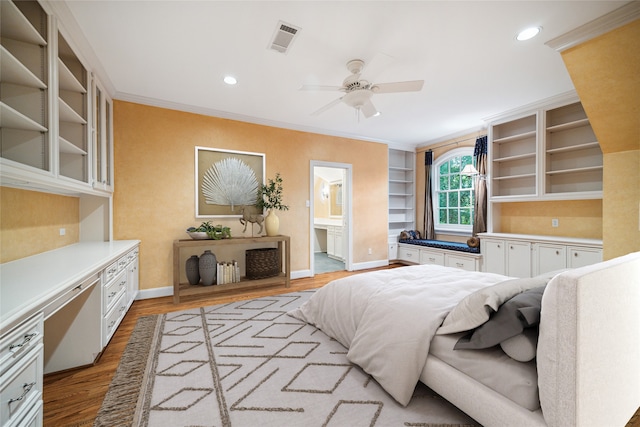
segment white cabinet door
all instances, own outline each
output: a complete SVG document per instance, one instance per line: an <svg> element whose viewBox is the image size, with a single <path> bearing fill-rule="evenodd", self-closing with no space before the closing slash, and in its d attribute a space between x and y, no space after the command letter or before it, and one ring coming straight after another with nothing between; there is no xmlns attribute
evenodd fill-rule
<svg viewBox="0 0 640 427"><path fill-rule="evenodd" d="M569 247L568 251L568 255L567 264L570 268L576 268L597 263L602 261L602 250L597 249L593 248Z"/></svg>
<svg viewBox="0 0 640 427"><path fill-rule="evenodd" d="M344 259L343 252L343 243L342 228L340 227L335 227L334 243L334 247L335 251L334 254L335 258L342 260Z"/></svg>
<svg viewBox="0 0 640 427"><path fill-rule="evenodd" d="M524 278L531 277L531 244L527 242L522 242L506 241L505 244L507 245L506 252L507 268L506 275L515 277Z"/></svg>
<svg viewBox="0 0 640 427"><path fill-rule="evenodd" d="M549 272L566 268L567 264L566 245L547 244L539 243L534 245L534 267L533 276Z"/></svg>
<svg viewBox="0 0 640 427"><path fill-rule="evenodd" d="M483 271L498 274L506 274L505 259L505 242L502 240L481 239L483 259Z"/></svg>
<svg viewBox="0 0 640 427"><path fill-rule="evenodd" d="M335 228L332 226L328 226L327 229L327 255L331 257L335 255Z"/></svg>

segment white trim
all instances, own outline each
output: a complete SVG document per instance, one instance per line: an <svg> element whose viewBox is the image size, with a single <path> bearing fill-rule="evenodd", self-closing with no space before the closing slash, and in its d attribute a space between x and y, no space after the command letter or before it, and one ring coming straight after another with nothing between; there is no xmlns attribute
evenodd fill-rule
<svg viewBox="0 0 640 427"><path fill-rule="evenodd" d="M343 232L345 228L348 233L342 235L347 239L346 245L345 266L346 271L352 271L353 255L353 199L352 168L352 164L321 161L315 160L310 160L310 167L309 172L310 176L309 199L309 263L311 275L308 277L313 277L314 265L314 244L315 240L314 225L314 171L315 167L325 167L343 169L345 170L345 179L343 191L346 191L344 208L343 212L346 212L346 219L343 214Z"/></svg>
<svg viewBox="0 0 640 427"><path fill-rule="evenodd" d="M469 234L473 231L473 224L468 226L464 225L439 224L439 174L438 170L440 165L444 162L448 162L451 158L470 155L473 157L474 147L468 146L454 148L446 152L433 161L434 175L434 187L432 190L434 196L432 201L433 205L434 219L434 227L436 232L443 234L458 234L462 235ZM473 185L470 190L474 191Z"/></svg>
<svg viewBox="0 0 640 427"><path fill-rule="evenodd" d="M140 300L156 298L169 296L173 296L173 286L166 286L166 287L147 289L139 290L135 299Z"/></svg>
<svg viewBox="0 0 640 427"><path fill-rule="evenodd" d="M383 267L387 266L390 264L388 259L384 259L386 260L369 261L360 263L353 264L352 267L352 271L366 270L367 269Z"/></svg>
<svg viewBox="0 0 640 427"><path fill-rule="evenodd" d="M632 1L611 12L593 20L545 43L545 44L559 52L562 52L620 27L640 18L640 2L636 1Z"/></svg>

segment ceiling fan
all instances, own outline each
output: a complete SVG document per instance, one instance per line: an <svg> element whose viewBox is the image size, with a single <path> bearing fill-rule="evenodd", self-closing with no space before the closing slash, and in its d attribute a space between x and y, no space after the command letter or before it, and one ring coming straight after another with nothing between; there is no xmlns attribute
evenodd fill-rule
<svg viewBox="0 0 640 427"><path fill-rule="evenodd" d="M365 62L359 59L355 59L347 62L346 67L352 74L344 79L342 86L304 85L299 90L332 90L346 92L343 96L333 101L311 114L316 116L342 102L351 107L356 109L356 114L359 116L360 111L367 118L378 115L378 111L370 99L375 94L405 92L421 91L425 80L406 81L402 82L379 83L375 84L360 78Z"/></svg>

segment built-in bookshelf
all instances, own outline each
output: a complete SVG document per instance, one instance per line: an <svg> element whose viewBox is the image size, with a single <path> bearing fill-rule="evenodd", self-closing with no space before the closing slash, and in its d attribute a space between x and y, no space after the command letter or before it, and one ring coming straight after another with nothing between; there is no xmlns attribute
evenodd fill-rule
<svg viewBox="0 0 640 427"><path fill-rule="evenodd" d="M415 152L396 149L389 149L389 168L388 172L389 176L388 215L388 233L390 238L397 238L402 230L415 229Z"/></svg>
<svg viewBox="0 0 640 427"><path fill-rule="evenodd" d="M37 1L27 1L15 2L2 0L1 4L0 41L1 78L0 85L0 156L5 159L43 171L51 171L51 155L49 139L48 66L49 43L48 38L49 21L47 15Z"/></svg>

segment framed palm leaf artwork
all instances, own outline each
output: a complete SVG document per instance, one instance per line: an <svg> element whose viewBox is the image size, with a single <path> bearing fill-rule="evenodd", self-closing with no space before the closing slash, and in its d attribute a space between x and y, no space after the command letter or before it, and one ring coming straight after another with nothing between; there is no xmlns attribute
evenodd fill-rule
<svg viewBox="0 0 640 427"><path fill-rule="evenodd" d="M242 217L241 210L243 206L253 206L257 203L258 192L261 186L265 181L265 153L258 153L237 151L195 146L195 205L197 218L234 217Z"/></svg>

